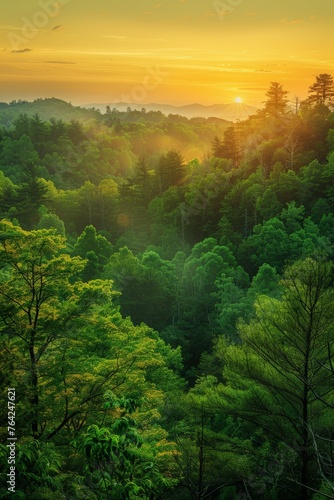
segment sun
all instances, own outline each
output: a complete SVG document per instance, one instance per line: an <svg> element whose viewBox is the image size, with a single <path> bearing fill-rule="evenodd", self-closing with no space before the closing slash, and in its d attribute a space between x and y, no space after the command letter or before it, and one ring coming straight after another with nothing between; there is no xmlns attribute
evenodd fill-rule
<svg viewBox="0 0 334 500"><path fill-rule="evenodd" d="M235 103L242 103L243 102L242 98L238 96L238 97L235 98Z"/></svg>

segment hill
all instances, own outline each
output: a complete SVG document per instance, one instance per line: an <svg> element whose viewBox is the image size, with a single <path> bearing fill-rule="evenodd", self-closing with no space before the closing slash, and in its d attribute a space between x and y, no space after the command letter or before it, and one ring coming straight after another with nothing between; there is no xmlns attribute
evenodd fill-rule
<svg viewBox="0 0 334 500"><path fill-rule="evenodd" d="M100 112L92 109L82 108L78 106L74 106L70 103L56 98L48 98L44 99L40 98L31 102L23 100L13 101L9 103L4 102L0 102L0 124L7 126L22 114L26 114L30 116L38 114L42 120L47 120L51 118L61 119L67 122L72 120L85 121L100 117Z"/></svg>

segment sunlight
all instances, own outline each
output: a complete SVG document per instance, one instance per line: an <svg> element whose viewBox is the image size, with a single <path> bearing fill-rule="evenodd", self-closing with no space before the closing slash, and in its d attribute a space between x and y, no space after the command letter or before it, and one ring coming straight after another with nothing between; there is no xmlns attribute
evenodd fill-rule
<svg viewBox="0 0 334 500"><path fill-rule="evenodd" d="M235 102L240 104L241 103L243 102L242 98L238 96L238 97L235 98Z"/></svg>

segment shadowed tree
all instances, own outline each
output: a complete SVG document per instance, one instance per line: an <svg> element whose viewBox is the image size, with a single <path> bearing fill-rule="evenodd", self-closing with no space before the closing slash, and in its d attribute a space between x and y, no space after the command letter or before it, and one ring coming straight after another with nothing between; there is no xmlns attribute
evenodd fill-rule
<svg viewBox="0 0 334 500"><path fill-rule="evenodd" d="M213 140L212 145L212 152L215 157L219 158L223 158L224 156L223 145L223 141L216 135Z"/></svg>
<svg viewBox="0 0 334 500"><path fill-rule="evenodd" d="M311 104L319 104L333 106L334 104L334 86L333 77L328 74L321 74L316 77L316 81L309 89L309 96L306 101Z"/></svg>
<svg viewBox="0 0 334 500"><path fill-rule="evenodd" d="M18 201L20 214L19 218L23 225L28 229L32 228L38 221L39 217L38 210L45 200L48 189L43 180L38 177L38 168L36 164L32 162L28 162L23 168L23 183L18 191Z"/></svg>
<svg viewBox="0 0 334 500"><path fill-rule="evenodd" d="M171 186L176 186L181 184L185 174L185 170L184 159L179 151L172 149L165 155L160 158L159 165L159 174L162 192L166 190Z"/></svg>
<svg viewBox="0 0 334 500"><path fill-rule="evenodd" d="M287 97L288 91L283 90L283 85L276 82L271 82L271 85L269 89L266 94L267 98L268 98L265 102L265 111L269 114L274 116L278 116L283 114L287 111L288 103L289 101Z"/></svg>

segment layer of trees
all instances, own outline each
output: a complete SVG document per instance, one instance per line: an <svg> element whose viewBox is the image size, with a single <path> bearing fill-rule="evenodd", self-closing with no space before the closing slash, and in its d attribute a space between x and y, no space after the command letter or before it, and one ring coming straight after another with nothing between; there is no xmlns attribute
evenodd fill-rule
<svg viewBox="0 0 334 500"><path fill-rule="evenodd" d="M51 499L221 499L248 498L317 500L334 497L334 337L333 254L334 232L334 147L333 78L322 73L310 87L308 100L289 102L288 93L279 82L271 82L262 110L242 123L230 124L217 120L188 119L156 112L82 110L56 100L1 104L0 167L0 348L2 408L7 408L7 387L16 387L16 498ZM8 496L7 413L1 412L0 497Z"/></svg>

